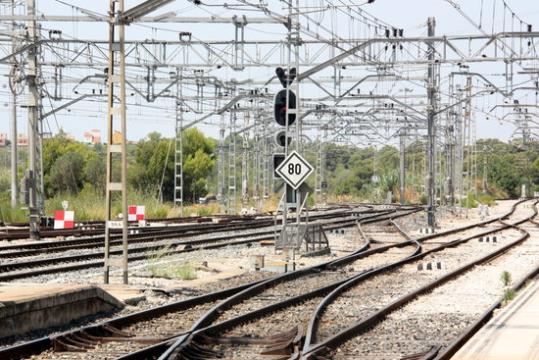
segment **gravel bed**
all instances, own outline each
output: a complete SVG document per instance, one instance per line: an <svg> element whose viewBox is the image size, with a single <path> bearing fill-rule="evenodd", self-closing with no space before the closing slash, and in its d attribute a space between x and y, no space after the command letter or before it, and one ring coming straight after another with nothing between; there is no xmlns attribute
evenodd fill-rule
<svg viewBox="0 0 539 360"><path fill-rule="evenodd" d="M261 280L276 275L268 272L253 272L233 277L220 282L210 283L198 288L186 288L178 289L175 293L169 292L170 295L161 291L148 290L144 293L145 299L139 302L135 305L128 305L123 309L116 311L100 313L87 317L76 320L66 325L35 331L22 335L0 339L0 348L14 345L46 336L52 336L87 325L97 324L110 319L153 308L204 294L221 290Z"/></svg>
<svg viewBox="0 0 539 360"><path fill-rule="evenodd" d="M303 277L280 284L265 291L252 299L232 307L221 315L218 320L223 321L260 308L269 304L281 301L296 295L319 288L332 282L352 276L360 272L404 257L411 254L414 248L410 246L402 248L392 248L383 253L375 254L347 265L339 272L324 272ZM286 308L249 323L241 325L228 332L223 336L235 336L264 337L278 334L292 329L296 326L300 326L305 329L312 313L323 296L307 300L303 303ZM258 358L264 347L256 345L237 346L221 345L214 348L214 350L224 351L226 359L249 359Z"/></svg>
<svg viewBox="0 0 539 360"><path fill-rule="evenodd" d="M96 269L81 270L70 272L71 275L63 274L58 278L58 274L41 275L29 278L17 280L21 282L36 282L40 283L51 282L59 282L55 279L75 278L86 277L95 272L101 273L101 269L95 268ZM61 256L92 254L99 254L103 252L103 247L98 249L82 250L69 250L61 253ZM44 254L31 257L32 260L55 258L59 254L48 254ZM237 234L248 234L253 233L254 237L258 231L272 229L272 227L258 229L253 232L253 230L246 230L238 231ZM168 245L176 240L167 239L154 241L151 245ZM15 258L11 259L3 259L2 264L17 263L25 260L25 258ZM67 262L59 262L57 266L64 266L68 264L88 263L92 261L97 261L97 259L87 261ZM250 244L235 245L226 248L253 247L258 246L255 242ZM130 249L143 248L149 245L145 243L133 244L129 245ZM208 239L207 234L194 236L189 238L189 240ZM212 234L213 238L231 233L226 231ZM150 257L156 252L150 251L148 252L135 254L132 256L146 254ZM15 274L27 271L28 269L21 269L13 272ZM138 266L140 261L132 261L130 265ZM321 220L322 223L330 223L334 220ZM202 250L186 253L190 255ZM120 245L112 248L115 249L121 249ZM214 249L218 252L222 251L222 249ZM181 241L187 241L183 237Z"/></svg>
<svg viewBox="0 0 539 360"><path fill-rule="evenodd" d="M424 285L433 280L481 256L493 251L493 247L485 243L481 243L473 239L454 248L448 248L429 255L422 259L413 262L388 272L363 281L343 293L331 304L327 308L320 320L317 341L322 340L344 329L353 323L365 318L379 309L414 289ZM506 230L506 240L515 239L519 233L514 230ZM432 265L432 270L427 270L427 263ZM437 262L441 262L441 269L437 269ZM423 270L419 270L418 265L423 266Z"/></svg>
<svg viewBox="0 0 539 360"><path fill-rule="evenodd" d="M237 327L222 336L237 336L260 337L269 336L283 333L293 329L297 326L301 326L304 330L308 323L311 314L318 304L322 297L317 297L302 303L273 313L269 316L263 318ZM234 346L230 345L217 345L212 349L223 352L223 358L228 359L240 359L251 360L264 358L259 354L265 347L258 345ZM256 328L256 332L252 331Z"/></svg>
<svg viewBox="0 0 539 360"><path fill-rule="evenodd" d="M437 345L446 346L462 333L466 328L503 295L505 288L500 279L502 271L509 271L514 283L538 266L539 250L539 231L527 225L522 228L529 228L531 237L523 243L484 265L477 266L468 272L422 296L393 313L367 333L355 338L342 346L334 355L334 359L399 359L404 356L426 351L432 346Z"/></svg>
<svg viewBox="0 0 539 360"><path fill-rule="evenodd" d="M209 259L222 257L231 258L245 257L248 258L252 255L268 254L273 253L273 248L260 246L258 243L254 243L249 246L245 245L234 245L216 249L202 249L190 252L164 257L163 260L170 260L171 262L196 263L201 263ZM101 284L103 269L100 267L91 268L55 274L45 274L21 279L17 279L17 283L61 283L78 284L82 283L87 284ZM150 253L148 259L132 261L129 262L130 273L135 277L146 272L150 261ZM159 283L158 279L144 278L139 282L134 279L133 284L144 284L150 286L154 286ZM119 276L122 271L115 268L111 268L111 277ZM113 278L110 282L114 282Z"/></svg>
<svg viewBox="0 0 539 360"><path fill-rule="evenodd" d="M282 283L243 302L234 306L230 309L225 311L219 316L218 321L224 321L247 313L266 306L270 304L285 300L299 294L305 293L346 278L346 272L322 272L322 273L310 275Z"/></svg>
<svg viewBox="0 0 539 360"><path fill-rule="evenodd" d="M230 235L231 231L222 231L220 232L212 233L210 237L208 234L202 234L179 238L159 239L156 240L152 239L138 243L129 243L129 249L138 249L145 248L149 246L168 246L174 243L181 243L198 240L206 240L213 243L217 243L220 241L211 241L225 235ZM58 256L69 256L89 254L101 254L105 251L103 246L94 246L88 245L90 248L82 249L74 249L51 253L45 252L41 254L28 257L7 258L2 260L2 264L18 263L22 261L48 259L54 258ZM233 234L238 235L253 234L254 237L257 233L273 230L273 227L265 227L252 230L248 229L244 230L235 230ZM122 250L122 244L111 246L111 250ZM8 254L9 253L17 252L19 250L11 250L8 252L4 252L0 253L0 259L4 253ZM224 240L227 241L233 241L231 240Z"/></svg>
<svg viewBox="0 0 539 360"><path fill-rule="evenodd" d="M203 291L186 291L169 296L163 293L149 290L144 293L146 298L135 305L128 305L120 310L100 313L72 321L72 322L63 326L58 326L34 331L21 335L10 337L0 339L0 348L6 347L37 339L46 336L53 336L74 329L84 326L100 323L106 320L126 315L151 308L178 301L203 293Z"/></svg>
<svg viewBox="0 0 539 360"><path fill-rule="evenodd" d="M187 332L198 318L215 305L215 301L178 312L168 314L146 321L137 323L121 329L123 331L137 337L166 340L164 339ZM132 341L109 342L101 343L94 348L84 353L64 352L57 352L49 350L29 359L52 360L60 359L64 360L95 359L113 359L148 346L148 344Z"/></svg>
<svg viewBox="0 0 539 360"><path fill-rule="evenodd" d="M256 296L236 305L221 314L218 320L223 321L261 308L273 303L281 301L328 285L335 282L347 279L359 273L403 258L411 254L416 249L412 246L408 246L403 248L391 248L384 252L371 255L348 264L336 271L323 271L311 274L280 283L265 290Z"/></svg>
<svg viewBox="0 0 539 360"><path fill-rule="evenodd" d="M117 313L100 314L80 320L65 326L40 332L36 332L22 336L4 343L4 345L11 345L44 336L66 331L75 327L101 322L108 317L123 315L182 299L205 292L214 291L235 286L241 283L246 283L270 277L272 273L259 272L255 273L249 273L208 284L202 289L185 289L185 294L177 294L172 297L162 297L148 296L148 300L141 302L135 306L129 306ZM190 253L176 255L172 261L180 261L199 262L214 257L227 257L236 258L248 257L254 254L266 254L274 248L261 247L257 244L249 248L245 246L231 246L226 248L213 250L202 250ZM44 275L27 279L21 282L52 282L89 283L101 281L101 269L97 268L62 274L61 278L54 274L50 275ZM130 262L130 268L133 272L130 279L133 284L139 281L148 285L159 285L159 279L149 279L145 277L136 277L144 274L148 260ZM328 277L333 276L340 278L349 272L358 270L352 267L340 272L329 273ZM313 279L308 282L320 287L320 279ZM209 308L200 307L200 314L197 310L196 318ZM106 353L100 352L96 358L107 358ZM115 348L111 350L111 354L116 351L123 351ZM351 236L355 239L351 243L357 242L356 236ZM59 358L56 353L52 358ZM116 278L113 272L111 279ZM170 316L171 321L176 317ZM105 347L103 351L109 351Z"/></svg>
<svg viewBox="0 0 539 360"><path fill-rule="evenodd" d="M473 316L461 314L449 314L438 312L435 316L420 314L409 314L404 318L397 315L391 317L391 321L385 321L379 326L369 332L369 339L362 337L364 341L368 341L368 346L357 346L355 339L345 346L338 349L331 357L332 359L347 360L399 360L405 355L416 354L419 347L423 351L427 351L434 343L430 340L435 339L439 342L448 343L457 336L466 327L473 322ZM445 327L440 327L439 323L444 323ZM398 349L398 355L394 351Z"/></svg>

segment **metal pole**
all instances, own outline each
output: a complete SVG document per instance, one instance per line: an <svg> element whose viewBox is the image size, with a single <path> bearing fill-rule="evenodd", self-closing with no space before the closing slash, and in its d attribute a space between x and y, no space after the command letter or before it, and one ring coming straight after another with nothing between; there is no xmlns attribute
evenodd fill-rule
<svg viewBox="0 0 539 360"><path fill-rule="evenodd" d="M435 152L436 140L435 116L437 87L436 80L434 59L435 61L435 50L433 42L429 42L429 49L428 58L429 62L428 69L428 100L427 111L428 133L428 137L427 160L428 164L427 187L428 206L427 211L427 222L429 227L435 227L435 209L436 205L435 180L435 162L436 156ZM435 36L435 18L431 17L428 20L428 36L431 37Z"/></svg>
<svg viewBox="0 0 539 360"><path fill-rule="evenodd" d="M399 151L400 157L399 156L400 164L400 169L399 176L400 184L400 188L399 193L400 191L399 199L401 204L405 204L405 179L406 175L405 160L405 129L401 127L399 137L400 135L400 147Z"/></svg>
<svg viewBox="0 0 539 360"><path fill-rule="evenodd" d="M217 197L219 201L221 213L226 213L226 208L227 200L225 194L226 191L225 186L226 182L225 177L225 137L226 125L225 121L224 114L221 114L220 117L219 141L218 148L218 161L217 168L218 172L217 176L218 184Z"/></svg>
<svg viewBox="0 0 539 360"><path fill-rule="evenodd" d="M17 98L16 94L12 91L11 98L11 168L11 205L14 209L17 205L18 201L17 202L18 188L17 184L18 180L18 157L17 138L18 134L17 127ZM15 52L16 48L15 42L16 36L13 36L12 40L12 52ZM15 0L12 0L11 9L11 14L14 15L15 10ZM14 21L12 27L13 35L16 29Z"/></svg>
<svg viewBox="0 0 539 360"><path fill-rule="evenodd" d="M125 25L120 22L116 24L115 19L116 11L123 14L124 0L110 0L109 25L109 56L108 79L108 104L107 161L106 209L105 238L105 259L104 280L105 284L109 284L109 274L111 266L121 267L124 285L128 283L128 217L127 194L127 163L126 140L126 98L125 75ZM122 259L110 259L110 229L112 217L112 208L113 192L121 191L122 215ZM114 154L120 154L121 158L120 171L120 183L117 182L117 176L113 176L113 166ZM113 131L116 117L120 117L120 124L121 138L119 143L114 143ZM119 86L119 103L115 107L114 86ZM116 25L118 29L119 41L115 42L115 29ZM119 59L118 74L115 73L116 59L117 55ZM115 8L118 3L118 9Z"/></svg>
<svg viewBox="0 0 539 360"><path fill-rule="evenodd" d="M12 141L11 146L11 205L14 209L17 205L17 200L18 188L17 184L18 178L18 164L17 132L17 114L16 95L12 93L11 98L11 137Z"/></svg>
<svg viewBox="0 0 539 360"><path fill-rule="evenodd" d="M249 201L249 156L248 152L249 148L248 131L242 133L242 156L241 160L242 164L241 174L242 188L241 188L242 206L243 208L247 208ZM243 126L248 128L250 120L249 112L244 112L243 115L244 122Z"/></svg>
<svg viewBox="0 0 539 360"><path fill-rule="evenodd" d="M121 176L123 225L122 226L122 244L123 252L122 267L123 283L128 285L128 210L127 187L127 162L126 139L127 135L126 116L126 88L125 69L126 65L125 58L125 25L120 23L119 28L120 64L120 99L121 129L122 138L121 147L121 166L122 172ZM124 11L124 0L119 0L119 10L122 14Z"/></svg>
<svg viewBox="0 0 539 360"><path fill-rule="evenodd" d="M175 127L175 154L174 177L174 205L176 208L179 204L180 212L180 216L183 216L183 210L184 200L183 202L184 193L183 154L183 140L182 136L183 130L183 84L182 86L183 78L183 68L177 70L178 81L176 83L176 93L177 97L175 102L176 110L175 118L176 122Z"/></svg>
<svg viewBox="0 0 539 360"><path fill-rule="evenodd" d="M39 214L37 194L37 181L39 174L35 174L38 166L37 161L39 161L37 152L38 140L38 113L39 95L37 81L37 57L38 47L31 47L28 51L27 85L28 83L29 93L27 105L28 117L28 141L29 163L29 170L28 174L29 182L29 215L30 237L33 239L39 239ZM37 21L31 19L27 24L27 31L29 43L37 43ZM33 17L36 15L35 0L26 0L27 15Z"/></svg>
<svg viewBox="0 0 539 360"><path fill-rule="evenodd" d="M296 151L301 154L302 150L301 145L301 117L300 119L301 111L301 104L299 88L299 80L297 77L294 83L295 87L296 101L296 124L295 131ZM299 0L296 0L296 16L293 35L294 47L294 58L296 71L299 76L300 73L299 48L300 35L299 12L300 8ZM301 193L298 188L296 191L296 213L297 235L297 244L300 245L300 226L301 212L303 199L301 199ZM293 270L295 270L295 246L293 252ZM305 225L307 228L307 221Z"/></svg>

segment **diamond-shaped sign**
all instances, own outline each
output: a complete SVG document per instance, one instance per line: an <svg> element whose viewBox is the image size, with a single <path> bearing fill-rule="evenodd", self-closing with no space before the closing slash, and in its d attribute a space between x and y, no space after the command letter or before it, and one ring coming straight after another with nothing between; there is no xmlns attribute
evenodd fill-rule
<svg viewBox="0 0 539 360"><path fill-rule="evenodd" d="M295 151L294 151L288 155L288 156L279 166L276 170L277 174L281 176L286 183L296 190L306 179L313 171L314 169L306 160Z"/></svg>

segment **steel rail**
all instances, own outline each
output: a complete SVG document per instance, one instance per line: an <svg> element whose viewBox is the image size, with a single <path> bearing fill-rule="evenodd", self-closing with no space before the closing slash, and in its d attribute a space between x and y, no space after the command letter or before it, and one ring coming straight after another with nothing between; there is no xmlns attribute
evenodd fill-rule
<svg viewBox="0 0 539 360"><path fill-rule="evenodd" d="M510 224L502 221L515 212L517 206L528 200L524 199L513 205L510 214L500 216L496 220L503 224L501 228L490 230L442 245L403 261L403 264L412 262L422 258L429 254L442 250L448 247L453 247L480 236L484 236L511 228L515 229L523 234L520 238L501 248L463 266L398 299L364 319L354 324L334 335L317 343L315 335L319 318L324 309L345 290L363 280L381 272L381 268L365 274L359 275L337 288L324 299L319 305L311 318L302 353L301 359L308 360L337 348L341 344L362 333L383 320L388 314L400 308L419 296L463 274L475 266L489 261L501 255L526 240L531 235L517 226L529 221L537 216L538 211L535 205L539 201L535 201L533 214L523 219Z"/></svg>
<svg viewBox="0 0 539 360"><path fill-rule="evenodd" d="M188 346L196 335L202 336L205 331L212 333L222 331L227 328L264 316L264 315L316 296L322 295L338 284L331 284L323 288L317 289L306 294L302 294L294 297L268 306L212 326L200 329L194 326L190 331L183 334L179 334L178 338L169 340L146 348L118 358L124 360L131 359L137 359L156 358L165 359L174 358L177 353ZM424 241L458 231L463 231L475 227L481 226L498 220L494 219L464 226L454 230L424 236L420 239ZM407 241L402 243L388 245L385 247L403 246L413 244L415 241ZM333 265L338 265L339 262L347 262L345 258L333 261ZM371 221L367 219L361 223ZM199 320L199 322L204 322L204 320ZM510 212L505 215L510 215ZM376 219L371 220L376 222ZM382 249L377 251L384 251ZM368 250L367 253L372 250ZM361 228L359 227L361 233Z"/></svg>
<svg viewBox="0 0 539 360"><path fill-rule="evenodd" d="M150 223L155 222L169 224L178 224L193 223L194 226L200 226L200 223L208 224L212 224L213 218L220 220L220 224L224 224L232 222L241 222L254 220L253 216L215 215L211 217L194 216L196 217L181 217L158 219L160 218L150 218L145 220ZM74 229L54 229L50 227L42 227L39 234L44 238L48 237L65 236L76 236L89 230L94 230L96 234L100 234L104 233L105 221L95 220L90 221L77 221ZM7 240L26 239L28 236L28 225L25 223L19 223L15 224L9 224L10 227L0 229L0 240ZM119 233L122 229L110 229ZM145 229L136 226L132 229ZM267 214L262 215L267 217Z"/></svg>
<svg viewBox="0 0 539 360"><path fill-rule="evenodd" d="M347 279L338 281L320 288L290 298L213 325L211 323L219 313L248 298L257 294L267 288L303 275L310 274L315 270L321 271L325 268L330 269L370 255L384 251L388 248L404 246L408 242L401 244L393 244L385 246L385 249L379 248L368 250L361 249L340 259L334 260L317 266L299 270L281 275L275 278L269 279L250 288L244 290L231 297L224 300L211 309L197 321L187 333L178 335L175 339L158 344L149 347L121 357L118 359L142 359L159 357L164 358L174 358L173 353L189 346L193 337L200 336L207 332L219 332L224 330L266 315L317 296L321 296L337 286ZM390 217L379 219L362 219L357 223L370 223L380 221L387 221ZM410 214L397 214L392 217L402 217ZM176 340L171 346L172 340Z"/></svg>
<svg viewBox="0 0 539 360"><path fill-rule="evenodd" d="M104 266L104 260L88 261L94 259L101 259L103 256L103 252L95 252L97 253L64 256L60 257L35 260L6 264L0 266L0 282L48 274L66 272L91 268L95 268ZM209 239L192 240L187 242L183 241L160 245L154 245L136 248L130 248L128 252L132 254L141 253L143 254L129 256L128 261L135 261L147 259L147 252L168 248L165 255L170 255L190 252L202 249L216 249L229 246L246 244L266 240L273 240L275 231L272 229L256 233L246 234L232 234ZM328 220L331 222L323 225L324 229L328 229L351 226L355 225L355 219L345 218L346 219ZM77 263L20 272L11 272L15 269L25 269L58 263L60 262L75 262ZM217 243L214 242L234 238L247 238L247 239ZM111 254L120 254L122 250L113 250ZM185 245L184 249L175 249L174 247L180 245ZM154 236L151 238L157 240L159 236ZM166 238L171 237L168 234Z"/></svg>
<svg viewBox="0 0 539 360"><path fill-rule="evenodd" d="M482 327L488 323L488 321L494 317L496 310L500 309L504 302L504 297L502 296L493 304L474 322L456 339L440 352L440 350L433 354L428 354L419 360L448 360L459 351L461 347L477 333ZM525 286L529 280L536 278L539 274L539 265L522 278L514 285L510 288L514 291L517 292ZM539 222L532 220L530 222L539 227Z"/></svg>
<svg viewBox="0 0 539 360"><path fill-rule="evenodd" d="M17 359L34 355L53 347L56 340L65 337L78 334L80 335L85 333L94 336L103 336L110 335L107 329L107 325L118 327L126 326L160 316L165 314L190 308L194 306L211 302L228 297L243 290L256 285L262 281L258 281L252 283L203 295L154 308L119 317L99 323L100 324L86 326L49 337L45 337L9 347L0 350L0 358L13 359ZM371 215L373 218L387 215L388 213ZM411 209L411 213L419 211L421 209ZM410 214L408 213L401 215L404 216ZM386 220L384 218L379 220ZM361 251L360 248L357 252Z"/></svg>
<svg viewBox="0 0 539 360"><path fill-rule="evenodd" d="M185 227L190 226L194 228L200 227L205 225L214 227L225 226L231 223L246 223L252 221L260 221L273 219L273 215L269 213L263 213L256 216L246 215L214 215L210 217L205 216L183 217L166 218L162 219L156 218L148 218L147 222L154 222L177 225L188 223ZM92 220L88 221L76 222L78 226L73 229L52 229L49 227L44 227L40 233L43 238L47 237L66 236L79 236L83 233L86 235L98 235L104 233L104 221L98 220ZM28 223L15 223L8 225L15 228L0 228L0 240L9 240L26 239L28 236ZM326 212L338 210L349 211L354 207L365 207L367 210L359 210L364 212L381 210L375 210L373 204L358 204L356 205L334 205L330 208L314 208L310 209L311 212L318 211L326 211ZM148 227L140 227L136 226L129 229L148 229ZM405 208L408 206L397 204L392 205L401 208ZM170 226L154 227L152 225L151 229L167 228ZM121 229L111 229L112 232L121 233ZM215 219L220 221L217 223L211 223ZM315 214L315 216L320 216L325 214Z"/></svg>
<svg viewBox="0 0 539 360"><path fill-rule="evenodd" d="M186 226L160 227L153 231L154 227L144 228L148 230L137 233L133 233L129 235L130 243L136 243L153 241L156 235L161 235L161 238L169 238L164 235L171 234L170 238L175 238L197 236L220 231L226 232L274 226L274 219L256 219L251 221L237 224L231 223L225 225L219 224L206 224L203 226ZM102 246L104 240L103 236L99 237L86 237L82 238L48 241L41 241L0 246L0 258L6 258L27 256L31 256L45 252L55 252L75 249L90 248ZM320 220L348 214L344 212L342 213L320 214L312 216L311 219ZM358 214L368 214L373 213L372 209ZM121 244L121 240L115 240L112 244ZM120 239L119 234L115 238ZM384 210L374 212L384 212ZM139 230L134 227L134 231Z"/></svg>
<svg viewBox="0 0 539 360"><path fill-rule="evenodd" d="M129 227L129 230L137 230L141 232L151 231L161 231L159 230L170 231L171 227L181 228L186 231L197 230L201 228L206 229L212 228L213 229L224 228L230 226L246 224L246 225L258 222L272 221L273 217L266 216L261 218L256 218L249 216L236 217L225 216L216 218L222 222L216 223L212 223L212 218L203 218L199 217L188 220L191 218L178 218L183 221L175 221L173 218L166 221L157 221L178 226L159 226L139 227L137 226ZM66 237L70 236L95 235L102 235L104 232L104 223L84 225L74 229L69 229L45 230L40 232L42 238L62 236ZM18 229L14 231L5 228L5 232L0 232L0 240L11 240L24 239L28 238L28 229ZM121 235L121 229L112 229L110 230L118 236ZM97 227L95 226L103 227L100 229L84 229L87 227ZM315 218L317 216L322 217L332 213L326 214L314 214ZM32 242L32 244L39 244L44 242L42 240L37 242ZM373 209L366 209L365 212L373 211ZM150 222L153 220L147 220ZM191 224L188 222L194 222ZM187 223L186 225L181 225Z"/></svg>
<svg viewBox="0 0 539 360"><path fill-rule="evenodd" d="M79 334L84 332L96 336L102 336L107 333L106 325L117 327L126 326L177 311L183 310L195 306L218 300L229 296L248 287L253 286L259 282L253 282L247 284L198 296L153 308L118 317L93 325L84 326L71 331L67 331L53 336L47 336L20 344L0 349L0 359L19 359L32 356L44 351L53 347L56 339L72 334Z"/></svg>

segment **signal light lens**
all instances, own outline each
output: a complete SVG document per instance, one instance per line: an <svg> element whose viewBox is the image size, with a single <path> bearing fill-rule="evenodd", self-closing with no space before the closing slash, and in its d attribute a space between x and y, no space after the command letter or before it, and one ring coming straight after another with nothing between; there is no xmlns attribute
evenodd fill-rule
<svg viewBox="0 0 539 360"><path fill-rule="evenodd" d="M286 100L287 96L287 89L282 89L276 94L274 104L274 113L275 119L278 124L282 126L286 126L286 120L287 104ZM296 109L296 95L292 91L288 90L289 94L289 100L288 104L290 109ZM296 119L296 114L288 114L288 125L292 125Z"/></svg>

